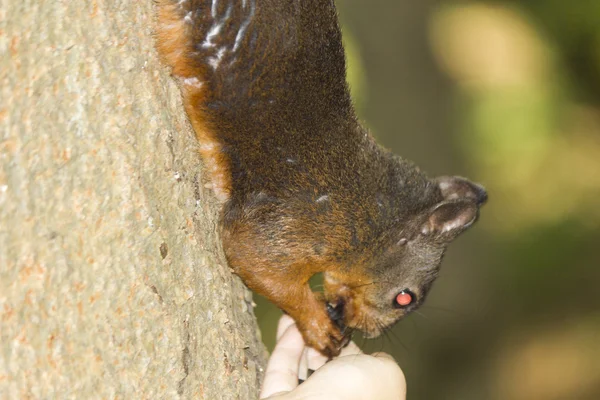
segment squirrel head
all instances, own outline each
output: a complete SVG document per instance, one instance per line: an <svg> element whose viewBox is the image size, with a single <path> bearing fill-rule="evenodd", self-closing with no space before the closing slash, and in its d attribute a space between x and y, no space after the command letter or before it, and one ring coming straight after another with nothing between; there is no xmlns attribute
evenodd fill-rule
<svg viewBox="0 0 600 400"><path fill-rule="evenodd" d="M330 316L338 325L360 330L368 337L377 337L384 330L421 305L438 273L445 250L448 244L477 220L480 207L487 201L487 193L483 187L460 177L439 177L432 182L437 185L436 194L441 200L413 215L405 217L396 230L387 233L387 238L383 244L360 260L360 267L352 267L352 273L346 274L342 271L324 273L325 287L325 296L328 301Z"/></svg>

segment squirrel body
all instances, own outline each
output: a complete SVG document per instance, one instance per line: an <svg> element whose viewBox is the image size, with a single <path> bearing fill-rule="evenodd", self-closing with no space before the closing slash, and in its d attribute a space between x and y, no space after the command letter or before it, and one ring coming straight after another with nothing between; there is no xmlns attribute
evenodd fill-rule
<svg viewBox="0 0 600 400"><path fill-rule="evenodd" d="M447 243L476 221L479 209L488 196L482 187L458 176L430 179L415 166L379 146L355 116L345 76L345 57L334 3L330 0L212 0L158 0L157 49L165 62L180 80L184 105L200 144L200 150L208 168L214 193L223 201L222 222L223 246L230 266L252 290L262 294L294 318L307 343L329 357L337 355L354 328L374 337L422 303L437 273ZM324 295L315 295L307 281L318 272L324 275ZM398 301L400 292L411 301Z"/></svg>

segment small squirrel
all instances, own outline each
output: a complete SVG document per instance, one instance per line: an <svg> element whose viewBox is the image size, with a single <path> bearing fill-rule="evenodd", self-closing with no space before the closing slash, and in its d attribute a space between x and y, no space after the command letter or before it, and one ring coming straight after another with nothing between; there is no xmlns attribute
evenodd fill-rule
<svg viewBox="0 0 600 400"><path fill-rule="evenodd" d="M337 356L354 328L373 338L422 304L439 271L441 259L449 242L475 222L487 195L483 187L458 176L430 179L414 165L378 145L356 117L346 81L345 55L333 0L158 0L157 48L164 62L172 68L172 74L180 79L184 106L198 139L215 195L224 202L221 219L223 245L228 262L249 288L269 299L294 319L307 344L329 357ZM322 272L325 286L322 295L310 291L309 278Z"/></svg>

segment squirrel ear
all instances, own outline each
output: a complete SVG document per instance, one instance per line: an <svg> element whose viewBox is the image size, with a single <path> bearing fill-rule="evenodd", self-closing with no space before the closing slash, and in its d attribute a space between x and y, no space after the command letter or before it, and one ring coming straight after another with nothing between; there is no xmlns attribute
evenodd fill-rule
<svg viewBox="0 0 600 400"><path fill-rule="evenodd" d="M421 229L422 235L435 235L441 239L449 241L455 238L459 234L465 230L475 222L478 216L479 207L473 200L452 200L450 201L443 201L434 207Z"/></svg>
<svg viewBox="0 0 600 400"><path fill-rule="evenodd" d="M478 207L487 201L487 193L483 186L472 182L464 178L456 176L443 176L435 179L445 200L469 199L475 202Z"/></svg>

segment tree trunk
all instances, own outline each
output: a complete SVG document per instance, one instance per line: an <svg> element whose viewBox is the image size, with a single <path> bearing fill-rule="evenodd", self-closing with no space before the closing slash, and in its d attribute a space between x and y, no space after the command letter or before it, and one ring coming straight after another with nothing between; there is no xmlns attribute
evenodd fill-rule
<svg viewBox="0 0 600 400"><path fill-rule="evenodd" d="M220 247L218 223L219 204L204 186L202 167L195 140L180 103L179 90L157 58L152 36L154 20L152 1L137 2L108 0L55 2L1 0L0 9L0 398L181 398L255 399L265 356L253 316L251 295L228 269Z"/></svg>

